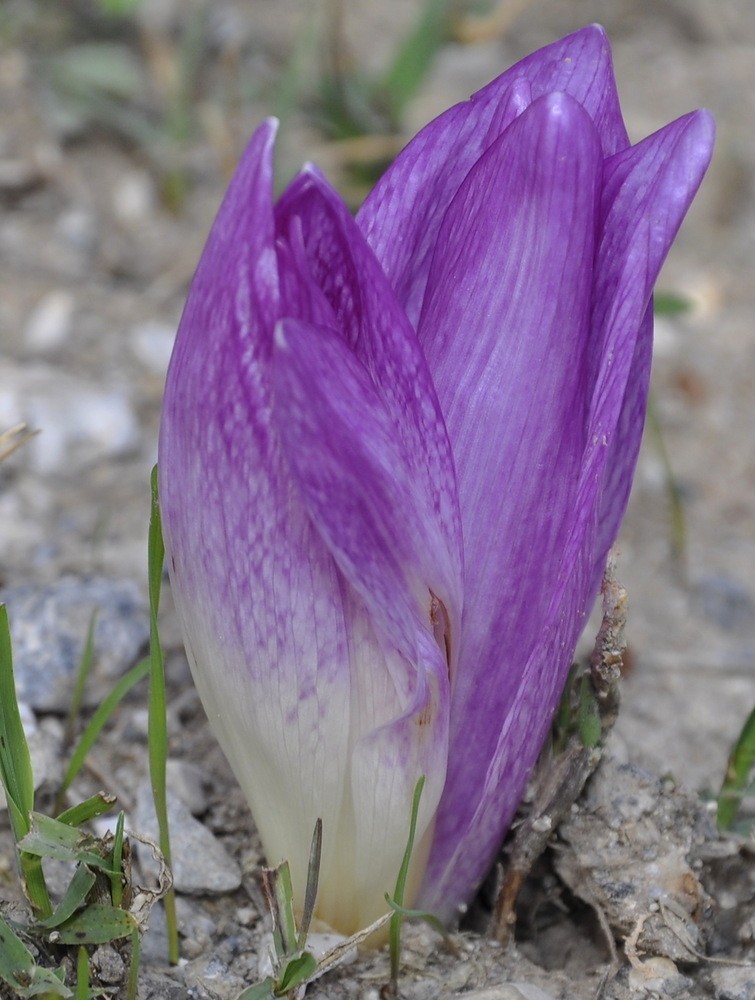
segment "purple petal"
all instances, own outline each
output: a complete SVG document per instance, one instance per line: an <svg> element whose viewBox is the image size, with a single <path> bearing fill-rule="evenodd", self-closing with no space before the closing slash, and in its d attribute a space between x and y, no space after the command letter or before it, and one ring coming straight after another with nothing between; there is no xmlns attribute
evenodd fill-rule
<svg viewBox="0 0 755 1000"><path fill-rule="evenodd" d="M424 625L432 633L433 597L458 591L456 553L448 551L434 511L432 497L422 491L422 482L415 478L398 433L367 371L336 332L293 320L282 321L277 334L274 377L276 418L285 454L309 514L347 580L361 596L387 643L398 648L410 662L416 661L415 632ZM406 697L416 699L416 679Z"/></svg>
<svg viewBox="0 0 755 1000"><path fill-rule="evenodd" d="M603 346L591 355L596 363L588 442L611 440L611 455L606 464L606 480L603 484L598 546L594 577L598 584L606 554L617 534L626 507L644 422L652 347L652 290L665 258L708 167L714 144L714 124L709 112L701 111L684 116L630 149L611 157L605 164L603 203L603 235L598 251L593 327ZM597 474L586 460L586 479ZM622 401L617 419L617 399Z"/></svg>
<svg viewBox="0 0 755 1000"><path fill-rule="evenodd" d="M592 387L585 450L571 524L559 543L560 563L554 570L551 606L540 614L542 641L531 649L502 717L502 726L480 789L465 799L463 788L453 801L453 810L466 817L464 824L452 823L442 807L423 902L448 914L468 896L470 886L479 882L515 809L550 722L574 648L598 586L606 557L624 511L642 430L649 374L652 327L651 291L663 260L705 171L712 150L713 128L708 114L696 112L607 161L602 206L603 233L597 249L595 290L590 353Z"/></svg>
<svg viewBox="0 0 755 1000"><path fill-rule="evenodd" d="M289 854L298 884L306 873L306 847L324 798L338 816L348 773L350 693L347 630L337 570L297 496L272 423L271 362L274 323L278 310L278 285L273 244L272 165L273 126L267 123L255 134L237 170L210 235L187 300L167 380L159 449L160 496L168 565L190 664L206 713L250 803L273 864ZM297 813L285 808L280 789L297 798ZM289 728L285 740L281 736L281 717Z"/></svg>
<svg viewBox="0 0 755 1000"><path fill-rule="evenodd" d="M429 612L409 638L411 660L379 634L362 598L344 577L310 515L281 443L273 399L273 337L280 306L272 196L272 124L256 133L237 171L211 233L188 298L168 376L160 441L160 493L168 564L190 664L208 717L249 801L271 864L289 859L296 894L301 903L312 831L317 816L324 819L324 841L317 915L349 932L385 911L384 892L390 890L402 856L414 782L428 767L429 788L420 819L422 833L429 828L444 781L449 708L447 670ZM372 869L364 861L364 846L353 839L381 812L394 846ZM365 773L379 770L388 741L394 748L392 760L401 770L379 785L385 800L365 803ZM382 593L387 588L376 571L375 586ZM371 557L388 565L381 548ZM406 622L412 607L397 616ZM352 901L344 912L343 897Z"/></svg>
<svg viewBox="0 0 755 1000"><path fill-rule="evenodd" d="M461 612L461 530L453 460L441 410L430 373L416 336L372 252L341 199L313 167L295 180L276 208L277 228L290 252L281 265L284 294L283 314L338 330L355 359L362 364L383 407L403 456L423 520L440 533L432 552L445 552L446 568L431 575L445 582L444 594L437 594L457 621Z"/></svg>
<svg viewBox="0 0 755 1000"><path fill-rule="evenodd" d="M453 693L449 768L428 880L434 892L424 901L447 911L447 887L434 891L454 840L477 835L469 824L485 789L486 772L496 753L501 725L516 703L524 663L543 642L543 625L572 517L583 451L588 394L585 378L602 162L596 129L583 109L566 95L552 95L533 102L473 169L449 210L439 236L420 326L455 452L465 543L465 596L459 678ZM481 876L491 857L481 858L473 844ZM502 815L496 833L503 835Z"/></svg>
<svg viewBox="0 0 755 1000"><path fill-rule="evenodd" d="M569 94L583 105L595 122L606 153L613 153L629 144L619 108L608 41L602 28L592 25L542 49L517 64L467 101L450 109L420 132L383 176L358 213L357 220L380 261L411 321L416 323L420 311L432 253L443 216L467 173L490 145L534 99L559 90Z"/></svg>
<svg viewBox="0 0 755 1000"><path fill-rule="evenodd" d="M536 100L474 167L450 208L440 233L419 329L454 446L465 546L465 599L459 680L454 692L452 761L447 796L451 810L460 784L472 794L487 761L522 662L540 636L540 616L547 607L560 557L559 541L570 521L584 446L587 392L585 376L601 164L600 149L592 122L579 106L563 94ZM478 731L472 748L463 729L480 704L486 705L487 731ZM453 823L465 822L460 812Z"/></svg>

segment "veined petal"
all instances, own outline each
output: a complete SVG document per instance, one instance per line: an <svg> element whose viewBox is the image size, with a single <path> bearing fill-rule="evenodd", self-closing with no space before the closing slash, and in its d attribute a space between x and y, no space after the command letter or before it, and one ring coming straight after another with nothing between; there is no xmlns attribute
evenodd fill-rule
<svg viewBox="0 0 755 1000"><path fill-rule="evenodd" d="M598 249L593 325L596 348L591 356L593 393L587 438L589 447L605 448L605 441L611 441L605 476L601 489L600 522L594 579L598 583L606 554L615 538L626 507L643 428L652 348L652 290L666 256L711 160L714 141L714 124L709 112L701 111L684 116L643 141L609 159L605 164L602 235ZM587 479L598 472L585 461Z"/></svg>
<svg viewBox="0 0 755 1000"><path fill-rule="evenodd" d="M453 553L448 553L431 500L414 477L397 430L365 368L335 331L294 320L283 320L277 332L274 377L276 418L285 454L309 514L347 580L364 601L386 644L397 647L409 663L417 661L415 631L423 626L432 634L432 594L448 593L454 585ZM397 678L397 688L404 688L404 710L417 710L418 678Z"/></svg>
<svg viewBox="0 0 755 1000"><path fill-rule="evenodd" d="M457 622L461 613L461 533L454 465L445 425L430 373L415 332L407 320L378 263L343 202L314 167L299 175L275 209L279 235L279 256L284 247L288 255L280 257L284 294L282 313L314 324L333 328L361 367L382 407L413 485L412 489L426 524L424 535L430 530L440 532L431 550L437 568L430 574L445 590L437 595ZM442 555L444 566L436 562Z"/></svg>
<svg viewBox="0 0 755 1000"><path fill-rule="evenodd" d="M588 392L585 378L603 155L594 127L584 110L566 95L552 95L533 102L473 169L448 212L438 239L420 327L455 451L465 546L465 596L459 678L453 693L448 778L441 805L428 885L443 865L439 859L452 843L468 833L499 738L500 725L515 704L523 664L543 642L543 627L572 519L583 453Z"/></svg>
<svg viewBox="0 0 755 1000"><path fill-rule="evenodd" d="M651 291L663 260L703 176L712 151L713 134L711 118L704 111L679 120L635 147L608 160L602 204L602 234L596 254L596 301L592 317L591 381L593 385L582 468L569 533L561 539L561 562L554 572L551 605L542 617L542 643L532 649L510 698L480 792L466 809L457 796L455 806L468 815L466 829L454 828L441 816L421 903L451 916L454 906L467 898L469 886L479 882L511 819L548 728L578 638L595 595L607 556L624 511L641 435L649 375L652 329Z"/></svg>
<svg viewBox="0 0 755 1000"><path fill-rule="evenodd" d="M272 164L273 125L267 124L256 133L238 168L211 233L188 297L167 379L159 452L160 496L168 566L192 672L210 722L252 807L272 865L288 857L299 894L306 876L307 848L315 821L327 803L329 821L341 815L350 762L350 662L340 578L336 566L311 523L294 486L272 422L271 361L274 323L278 312L278 282L273 245ZM324 867L334 862L327 839Z"/></svg>
<svg viewBox="0 0 755 1000"><path fill-rule="evenodd" d="M604 156L609 156L628 146L629 141L621 112L614 73L610 44L605 31L600 25L594 24L579 30L529 55L506 72L503 76L517 74L528 80L532 89L532 99L556 92L566 93L581 105L593 121L598 132ZM484 96L497 80L478 93Z"/></svg>
<svg viewBox="0 0 755 1000"><path fill-rule="evenodd" d="M454 448L465 543L464 673L454 697L462 705L491 697L490 718L496 715L493 704L506 703L508 692L503 663L519 661L534 638L538 609L546 605L558 559L556 543L571 512L583 452L586 390L584 375L588 338L601 162L600 149L592 122L577 103L564 95L552 95L535 102L478 162L450 208L439 236L419 332L427 354ZM474 758L467 748L460 758Z"/></svg>
<svg viewBox="0 0 755 1000"><path fill-rule="evenodd" d="M444 214L465 176L489 146L534 99L555 92L564 92L575 98L595 121L605 154L612 154L628 144L617 95L609 43L602 28L593 25L547 46L516 64L466 102L454 106L422 130L387 170L358 213L357 221L379 259L412 323L418 322L433 249Z"/></svg>
<svg viewBox="0 0 755 1000"><path fill-rule="evenodd" d="M353 746L350 794L352 823L338 828L345 838L336 848L353 867L353 893L345 893L343 881L338 879L321 888L325 908L341 917L340 925L365 926L386 910L384 898L375 896L374 887L379 884L392 893L407 840L412 798L418 776L424 775L426 780L417 821L417 836L409 873L406 899L415 899L424 871L433 831L435 811L444 785L448 747L449 687L443 680L446 662L434 638L424 629L418 630L416 640L418 655L415 670L422 687L419 693L424 702L424 709L388 720L383 726L369 730L365 722L372 719L375 706L393 705L393 690L385 681L402 664L390 665L391 653L386 654L388 671L360 671L354 682L352 709L355 729L366 734ZM369 635L363 635L358 625L349 634L356 657L361 643L375 642Z"/></svg>
<svg viewBox="0 0 755 1000"><path fill-rule="evenodd" d="M357 222L381 264L410 321L417 325L437 235L447 209L467 174L487 148L530 103L531 89L527 80L509 77L506 86L451 108L418 134L388 169L366 200L357 215Z"/></svg>
<svg viewBox="0 0 755 1000"><path fill-rule="evenodd" d="M299 904L304 890L310 838L317 816L324 822L318 918L336 923L343 911L338 896L359 900L353 911L355 921L384 908L384 892L391 889L404 847L401 841L372 875L350 833L364 826L365 802L353 789L357 777L362 781L370 744L380 748L381 733L395 727L409 731L433 716L402 757L408 768L435 766L422 821L429 825L444 781L448 718L448 679L429 614L403 651L385 642L363 600L342 573L310 514L284 451L274 410L273 338L280 307L272 197L272 124L257 132L229 188L194 279L180 327L167 382L160 442L160 493L168 565L192 673L210 721L252 808L271 865L288 859ZM413 786L422 771L396 775L384 807L398 811L387 823L408 823ZM359 929L357 923L338 927L346 933ZM386 883L383 867L394 867ZM364 701L370 689L380 698ZM374 586L386 588L375 572Z"/></svg>

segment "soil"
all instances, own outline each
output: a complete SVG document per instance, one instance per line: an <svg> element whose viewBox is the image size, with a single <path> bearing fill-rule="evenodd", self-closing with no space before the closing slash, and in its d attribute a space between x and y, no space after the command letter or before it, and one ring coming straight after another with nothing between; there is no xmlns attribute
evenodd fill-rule
<svg viewBox="0 0 755 1000"><path fill-rule="evenodd" d="M506 949L471 929L457 936L455 955L425 925L407 927L399 990L407 998L463 996L487 1000L671 997L687 1000L753 1000L755 994L755 884L751 840L717 836L708 799L720 787L729 750L755 700L755 439L751 432L755 361L753 250L755 246L755 7L750 0L510 0L496 5L501 20L465 20L475 40L446 44L404 118L404 137L535 48L595 20L608 28L628 130L637 139L695 107L709 106L718 123L715 160L658 283L689 302L686 312L658 318L653 391L657 432L649 427L619 548L618 576L629 591L628 657L619 719L595 776L552 839L520 898L518 942ZM146 528L164 371L186 290L233 164L255 126L271 112L284 115L279 160L282 181L307 158L321 164L337 186L358 200L360 188L343 164L354 151L324 137L313 107L326 6L285 0L144 0L127 20L107 18L95 3L6 0L0 10L0 433L20 421L41 432L0 464L0 586L54 588L61 579L128 581L146 598ZM170 755L185 801L234 864L233 888L183 888L178 897L182 956L178 967L167 964L163 912L156 906L144 941L139 997L234 998L258 977L269 930L258 875L261 853L247 809L208 730L190 679L166 587L162 616L169 694ZM114 791L132 822L147 784L145 687L135 687L96 746L72 794ZM340 54L371 73L385 66L421 6L418 0L351 0ZM309 987L313 998L378 997L389 978L387 954L366 952ZM29 715L50 758L40 804L60 774L62 723L49 707ZM20 902L9 833L0 812L0 897L7 908ZM118 955L102 948L101 981L121 990Z"/></svg>

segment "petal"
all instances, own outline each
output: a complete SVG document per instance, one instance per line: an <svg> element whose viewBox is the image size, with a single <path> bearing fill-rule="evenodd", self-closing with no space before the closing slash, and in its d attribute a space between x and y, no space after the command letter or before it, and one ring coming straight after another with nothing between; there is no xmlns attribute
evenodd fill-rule
<svg viewBox="0 0 755 1000"><path fill-rule="evenodd" d="M613 153L629 144L619 108L609 44L602 28L592 25L542 49L512 67L469 100L450 109L420 132L383 176L358 213L357 220L380 261L411 321L416 323L419 316L433 248L445 212L467 173L489 146L535 98L557 91L568 93L581 103L596 123L606 153Z"/></svg>
<svg viewBox="0 0 755 1000"><path fill-rule="evenodd" d="M501 90L453 107L420 132L388 169L364 203L357 216L357 222L371 245L410 321L416 325L420 313L432 255L440 226L447 208L467 174L487 148L530 103L531 93L527 80L513 79Z"/></svg>
<svg viewBox="0 0 755 1000"><path fill-rule="evenodd" d="M517 73L527 79L532 87L532 99L555 92L566 93L580 103L593 121L599 134L604 156L611 155L628 146L629 142L620 107L609 40L604 29L595 23L533 53L512 67L505 75ZM495 81L481 91L484 96Z"/></svg>
<svg viewBox="0 0 755 1000"><path fill-rule="evenodd" d="M384 892L392 888L405 843L396 836L393 850L370 868L352 834L363 836L370 808L383 816L389 830L405 833L415 780L428 767L431 788L421 817L424 829L430 825L444 780L448 714L447 673L429 621L411 637L412 659L383 642L362 599L343 576L310 516L285 456L273 410L273 335L280 308L272 199L272 125L257 132L238 169L211 233L188 298L168 376L160 442L160 492L168 566L192 672L209 719L250 804L271 865L288 858L299 905L303 894L311 835L317 816L324 818L323 853L317 914L324 921L356 920L337 928L348 933L385 909ZM387 798L365 805L365 768L379 769L383 734L397 733L396 763L406 768L379 789ZM420 711L407 713L406 690L411 690ZM343 897L356 901L348 914L343 914ZM386 586L376 573L376 589Z"/></svg>
<svg viewBox="0 0 755 1000"><path fill-rule="evenodd" d="M210 235L187 300L167 379L159 448L160 497L168 566L190 665L209 720L248 799L272 864L289 857L298 893L303 885L312 828L327 801L330 818L340 816L349 767L350 664L340 578L329 553L310 523L293 484L272 423L271 357L279 294L273 244L272 165L273 126L265 125L256 133L237 170Z"/></svg>
<svg viewBox="0 0 755 1000"><path fill-rule="evenodd" d="M457 727L468 707L490 697L490 715L506 703L519 664L539 633L538 613L547 606L560 553L556 544L571 514L584 444L586 409L585 361L588 339L601 160L594 125L578 105L563 94L536 100L473 169L448 212L439 236L419 332L428 356L454 448L465 544L464 669L454 695ZM484 739L478 742L480 760L486 760Z"/></svg>
<svg viewBox="0 0 755 1000"><path fill-rule="evenodd" d="M343 202L316 170L310 167L291 186L276 208L277 226L287 257L280 256L284 287L283 314L336 329L367 375L383 406L405 462L427 524L433 524L441 534L432 551L445 554L446 568L433 574L446 588L438 596L457 621L461 612L461 530L453 460L443 418L430 373L415 332L407 320L378 263Z"/></svg>
<svg viewBox="0 0 755 1000"><path fill-rule="evenodd" d="M603 206L603 235L597 252L594 324L596 348L591 356L595 365L588 441L602 449L604 440L612 441L606 461L606 480L602 486L599 538L594 577L597 586L606 555L617 534L626 506L643 429L652 346L652 319L651 294L662 265L710 162L714 141L714 124L709 112L701 111L684 116L635 146L609 159L605 164ZM586 478L597 475L597 469L588 469Z"/></svg>
<svg viewBox="0 0 755 1000"><path fill-rule="evenodd" d="M663 260L705 171L712 150L713 134L711 118L704 112L688 116L607 162L602 206L603 230L596 257L596 297L592 321L592 348L587 358L594 366L585 453L569 531L561 542L561 563L554 571L552 601L541 619L542 641L532 649L502 719L501 730L480 790L465 803L461 792L454 801L454 808L468 817L464 829L453 825L441 814L422 903L448 914L469 895L470 886L479 883L511 819L548 728L574 648L595 595L606 558L624 512L641 433L649 375L652 328L651 290Z"/></svg>
<svg viewBox="0 0 755 1000"><path fill-rule="evenodd" d="M411 469L396 428L366 370L336 332L294 320L284 320L277 331L274 373L275 412L283 449L309 515L347 580L362 598L387 645L394 646L411 662L417 659L415 632L419 626L432 634L432 597L439 592L447 593L452 585L453 554L448 552L433 509L432 497L423 492ZM416 679L411 681L404 710L418 711Z"/></svg>
<svg viewBox="0 0 755 1000"><path fill-rule="evenodd" d="M442 855L456 839L475 835L469 824L485 787L486 773L496 751L502 722L512 710L525 663L543 641L543 630L572 517L584 446L588 391L585 379L602 161L596 129L582 108L566 95L552 95L534 102L475 166L449 210L440 233L419 330L435 379L455 454L465 545L465 598L458 682L453 692L449 772L441 806L431 881L444 866ZM490 854L476 860L484 869Z"/></svg>
<svg viewBox="0 0 755 1000"><path fill-rule="evenodd" d="M353 748L350 792L353 805L353 821L351 827L341 826L348 838L339 846L344 859L353 859L353 889L349 896L341 878L333 881L323 890L333 896L332 911L352 908L352 926L363 927L385 911L384 892L392 893L408 836L412 797L419 775L426 779L418 816L416 841L409 873L406 900L415 899L424 872L433 832L434 816L444 783L448 749L449 690L447 683L436 683L445 673L445 660L432 636L424 629L417 632L417 676L425 682L423 711L395 718L382 726L369 730L361 716L372 717L374 705L390 704L390 691L385 690L386 671L363 670L357 675L352 702L354 727L365 734ZM357 646L361 638L359 628L352 628L349 640ZM382 886L378 897L375 886Z"/></svg>

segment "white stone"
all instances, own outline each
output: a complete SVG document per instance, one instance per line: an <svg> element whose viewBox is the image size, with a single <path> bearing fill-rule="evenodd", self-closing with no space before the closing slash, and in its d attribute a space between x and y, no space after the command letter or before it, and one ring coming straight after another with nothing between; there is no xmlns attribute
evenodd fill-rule
<svg viewBox="0 0 755 1000"><path fill-rule="evenodd" d="M31 313L27 321L25 332L25 344L30 351L41 353L54 350L66 342L71 331L75 304L74 294L65 289L57 289L44 296Z"/></svg>

